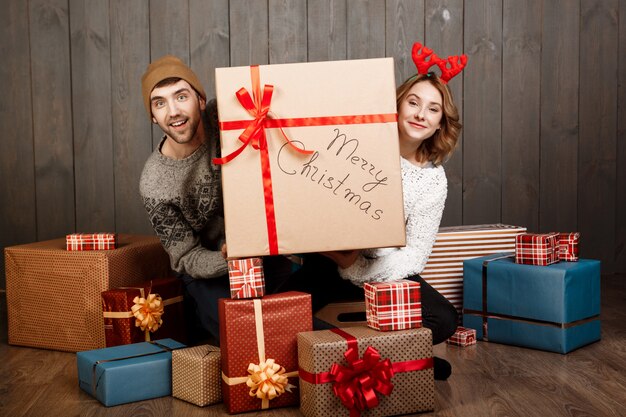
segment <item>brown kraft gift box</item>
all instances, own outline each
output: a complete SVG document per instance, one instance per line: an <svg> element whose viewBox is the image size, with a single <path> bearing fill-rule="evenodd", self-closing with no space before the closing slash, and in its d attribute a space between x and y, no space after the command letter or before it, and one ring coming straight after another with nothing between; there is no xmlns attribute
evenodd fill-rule
<svg viewBox="0 0 626 417"><path fill-rule="evenodd" d="M221 359L219 347L208 345L202 345L187 348L179 349L172 351L172 396L202 407L203 406L214 404L222 401L221 387Z"/></svg>
<svg viewBox="0 0 626 417"><path fill-rule="evenodd" d="M434 410L434 383L432 341L431 329L423 328L389 332L380 332L364 326L346 328L298 333L298 352L300 376L300 411L307 417L347 417L353 415L350 411L334 393L331 370L334 364L341 365L333 368L348 372L353 368L344 355L356 343L358 347L358 355L348 356L357 361L361 359L367 361L373 358L378 372L373 371L368 375L378 377L377 381L393 385L391 392L383 394L375 391L379 403L356 410L364 417L390 416ZM390 366L394 371L392 376L387 380L380 379L381 368L388 370ZM365 374L356 373L354 381ZM377 359L371 348L380 355Z"/></svg>
<svg viewBox="0 0 626 417"><path fill-rule="evenodd" d="M298 384L298 367L296 333L312 330L311 296L296 291L270 295L257 299L247 299L241 300L219 299L220 340L222 357L222 394L226 408L230 414L248 411L297 405L299 401ZM288 375L287 383L291 385L284 393L270 400L258 398L250 395L251 388L247 384L250 364L256 365L274 360L276 365L284 368L284 374Z"/></svg>
<svg viewBox="0 0 626 417"><path fill-rule="evenodd" d="M157 237L119 234L118 249L98 251L67 251L65 237L57 239L9 247L5 248L8 319L8 340L10 344L73 352L105 348L101 293L113 287L133 286L153 277L170 276L169 259Z"/></svg>

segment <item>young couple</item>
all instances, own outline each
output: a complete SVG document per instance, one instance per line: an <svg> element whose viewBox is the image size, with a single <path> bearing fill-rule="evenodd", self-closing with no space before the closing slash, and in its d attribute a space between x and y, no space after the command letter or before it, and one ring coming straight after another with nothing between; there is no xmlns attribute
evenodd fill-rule
<svg viewBox="0 0 626 417"><path fill-rule="evenodd" d="M421 283L423 325L433 331L433 344L442 343L454 333L457 323L457 312L450 303L419 276L430 254L439 226L447 193L447 181L442 164L454 151L460 132L459 116L447 83L464 66L466 58L450 57L450 63L437 57L429 49L416 44L413 49L413 57L419 72L403 83L397 90L398 131L400 143L401 164L407 243L405 247L371 250L331 252L307 255L303 266L292 275L290 261L281 256L264 257L266 293L298 290L311 293L314 311L338 299L363 299L363 282L410 279ZM140 192L154 230L169 255L172 268L185 283L186 291L195 302L199 321L215 340L219 340L217 299L230 297L227 270L220 171L211 161L219 155L219 137L215 99L207 103L204 89L193 71L176 57L166 56L151 63L142 78L142 93L147 112L152 122L159 125L165 136L146 162L140 181ZM437 379L446 379L450 373L450 366L445 360L435 358L435 375ZM441 77L427 70L436 64L441 68ZM316 329L324 325L316 323Z"/></svg>

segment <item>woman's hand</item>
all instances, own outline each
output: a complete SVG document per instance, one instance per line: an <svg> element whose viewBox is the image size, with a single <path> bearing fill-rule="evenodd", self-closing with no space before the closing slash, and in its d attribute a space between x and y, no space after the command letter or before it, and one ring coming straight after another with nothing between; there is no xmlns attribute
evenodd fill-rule
<svg viewBox="0 0 626 417"><path fill-rule="evenodd" d="M340 268L344 269L349 267L355 263L360 253L360 250L345 250L341 251L335 251L321 252L320 254L329 258L335 262Z"/></svg>

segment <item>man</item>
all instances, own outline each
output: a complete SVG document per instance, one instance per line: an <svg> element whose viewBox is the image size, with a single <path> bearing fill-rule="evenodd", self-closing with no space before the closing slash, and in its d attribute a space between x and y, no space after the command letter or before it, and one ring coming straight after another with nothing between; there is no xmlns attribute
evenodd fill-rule
<svg viewBox="0 0 626 417"><path fill-rule="evenodd" d="M140 193L154 230L169 255L172 268L185 283L186 291L196 304L196 310L201 324L218 343L219 335L217 299L230 297L225 256L225 243L220 169L210 161L219 155L217 120L215 99L207 104L205 92L195 73L178 58L168 55L150 63L142 79L142 93L147 113L153 123L158 124L164 135L157 148L146 161L140 180ZM283 256L264 259L267 291L271 292L274 280L289 272L290 264Z"/></svg>

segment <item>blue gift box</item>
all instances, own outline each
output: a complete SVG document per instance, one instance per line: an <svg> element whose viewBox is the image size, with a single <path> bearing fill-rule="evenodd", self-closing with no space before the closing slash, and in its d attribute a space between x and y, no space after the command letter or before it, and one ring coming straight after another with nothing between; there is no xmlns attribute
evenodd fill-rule
<svg viewBox="0 0 626 417"><path fill-rule="evenodd" d="M562 353L566 353L600 339L600 260L581 259L577 262L561 262L547 266L516 264L508 254L496 254L464 261L463 326L476 329L478 339Z"/></svg>
<svg viewBox="0 0 626 417"><path fill-rule="evenodd" d="M77 359L78 376L80 388L96 398L106 406L110 406L148 399L171 395L171 377L172 373L171 358L171 350L186 347L173 339L162 339L151 342L145 342L80 352L76 353Z"/></svg>

